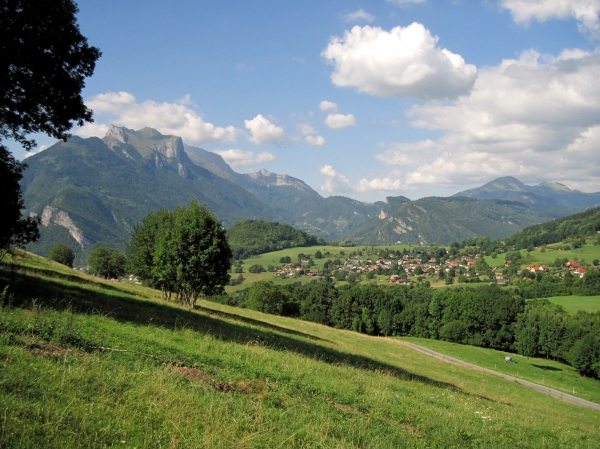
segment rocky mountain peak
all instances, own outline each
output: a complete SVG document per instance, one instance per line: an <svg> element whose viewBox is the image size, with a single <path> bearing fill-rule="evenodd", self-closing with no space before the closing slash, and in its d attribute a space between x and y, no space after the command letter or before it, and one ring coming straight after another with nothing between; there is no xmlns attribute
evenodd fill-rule
<svg viewBox="0 0 600 449"><path fill-rule="evenodd" d="M105 142L109 148L114 149L116 145L124 144L128 142L128 138L125 132L125 128L116 127L112 124L110 124L108 129L104 137Z"/></svg>

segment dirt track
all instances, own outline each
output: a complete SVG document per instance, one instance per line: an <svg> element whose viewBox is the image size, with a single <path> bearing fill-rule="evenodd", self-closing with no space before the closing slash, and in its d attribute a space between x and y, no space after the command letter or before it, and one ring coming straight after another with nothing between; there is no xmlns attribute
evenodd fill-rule
<svg viewBox="0 0 600 449"><path fill-rule="evenodd" d="M482 367L436 352L422 346L399 340L394 340L399 343L410 347L418 351L444 361L468 367L477 370L482 371L504 378L505 380L517 382L522 385L536 390L540 392L566 401L580 406L600 411L600 404L589 401L537 384L521 379Z"/></svg>

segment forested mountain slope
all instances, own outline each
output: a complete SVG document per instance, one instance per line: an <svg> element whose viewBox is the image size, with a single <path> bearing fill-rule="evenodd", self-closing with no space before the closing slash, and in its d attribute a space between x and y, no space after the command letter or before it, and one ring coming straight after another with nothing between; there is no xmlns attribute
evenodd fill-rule
<svg viewBox="0 0 600 449"><path fill-rule="evenodd" d="M551 220L558 215L541 210L529 208L521 203L495 200L485 201L462 197L443 198L439 197L431 197L410 201L403 197L388 198L388 206L382 210L378 217L366 222L349 234L348 238L359 244L393 244L398 243L449 244L453 241L461 241L473 236L485 236L496 239L505 237L532 223L539 223Z"/></svg>
<svg viewBox="0 0 600 449"><path fill-rule="evenodd" d="M324 245L325 241L322 238L311 235L303 231L295 229L288 225L275 222L268 222L260 220L244 220L236 223L227 230L227 237L235 258L243 258L252 255L274 251L286 248L299 247L305 247L317 245Z"/></svg>
<svg viewBox="0 0 600 449"><path fill-rule="evenodd" d="M592 236L598 237L600 230L600 206L582 213L576 214L526 228L521 231L516 233L505 239L505 244L509 245L513 245L517 248L526 248L531 245L535 247L545 244L561 242L566 239L581 238Z"/></svg>

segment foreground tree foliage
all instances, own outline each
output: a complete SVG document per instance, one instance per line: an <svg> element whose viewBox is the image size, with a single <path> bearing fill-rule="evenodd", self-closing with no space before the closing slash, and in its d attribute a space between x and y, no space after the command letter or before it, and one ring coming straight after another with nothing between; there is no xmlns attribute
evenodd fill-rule
<svg viewBox="0 0 600 449"><path fill-rule="evenodd" d="M36 241L39 237L39 232L38 225L41 220L37 217L31 217L23 218L21 212L24 207L24 202L22 198L19 182L22 178L22 173L26 165L17 161L12 155L4 146L0 145L0 208L2 211L2 218L0 221L0 261L9 251L12 246L23 247L29 242Z"/></svg>
<svg viewBox="0 0 600 449"><path fill-rule="evenodd" d="M173 213L164 208L145 217L140 225L136 226L127 249L129 269L152 286L162 290L165 298L170 299L174 293L177 302L193 307L199 295L209 296L222 293L230 278L228 271L231 267L232 253L227 241L225 232L217 218L205 208L200 206L196 199L192 199L189 208L178 207Z"/></svg>
<svg viewBox="0 0 600 449"><path fill-rule="evenodd" d="M92 111L86 107L81 96L85 78L92 75L96 60L102 55L97 48L89 46L85 37L80 33L76 20L77 6L70 0L0 0L0 95L0 142L4 139L14 140L28 150L36 146L35 141L26 137L29 133L42 132L55 138L65 140L69 137L67 133L75 123L79 125L92 121ZM39 220L35 218L21 218L21 212L24 207L19 186L25 164L16 161L5 146L0 144L0 209L3 215L0 226L0 259L8 252L11 246L22 246L39 238L38 226Z"/></svg>
<svg viewBox="0 0 600 449"><path fill-rule="evenodd" d="M52 248L47 258L67 266L73 269L73 265L75 258L75 256L73 251L68 245L59 243Z"/></svg>
<svg viewBox="0 0 600 449"><path fill-rule="evenodd" d="M91 252L88 258L88 263L92 272L105 278L106 279L113 279L118 278L125 274L126 263L126 259L124 255L118 251L114 249L106 247L98 247Z"/></svg>

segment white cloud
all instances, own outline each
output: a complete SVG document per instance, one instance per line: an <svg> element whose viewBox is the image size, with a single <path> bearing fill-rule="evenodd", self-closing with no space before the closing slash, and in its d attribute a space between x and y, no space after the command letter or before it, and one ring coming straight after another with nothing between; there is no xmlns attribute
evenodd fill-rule
<svg viewBox="0 0 600 449"><path fill-rule="evenodd" d="M580 31L584 32L588 32L597 37L600 35L599 17L600 9L600 0L500 0L501 7L510 10L512 16L515 22L526 26L533 19L543 22L550 19L560 19L573 18L577 20Z"/></svg>
<svg viewBox="0 0 600 449"><path fill-rule="evenodd" d="M362 192L373 191L395 191L406 190L399 179L394 180L386 177L387 178L375 178L369 182L366 178L360 179L359 184L355 187L355 191L362 193Z"/></svg>
<svg viewBox="0 0 600 449"><path fill-rule="evenodd" d="M353 114L328 114L325 120L326 125L331 128L338 129L348 127L355 126L356 122L355 118L354 118Z"/></svg>
<svg viewBox="0 0 600 449"><path fill-rule="evenodd" d="M187 142L198 144L215 141L222 142L234 142L241 131L232 126L219 127L207 122L194 110L190 108L192 104L188 95L180 101L175 103L160 103L148 100L140 103L132 94L125 92L111 92L103 94L96 95L85 103L94 111L96 119L102 122L88 124L73 133L85 137L96 136L103 137L108 127L105 122L134 129L146 127L157 128L162 134L173 134L181 137Z"/></svg>
<svg viewBox="0 0 600 449"><path fill-rule="evenodd" d="M244 120L245 126L253 135L248 139L256 144L275 144L283 142L285 139L285 133L283 128L277 126L261 114L259 114L251 120Z"/></svg>
<svg viewBox="0 0 600 449"><path fill-rule="evenodd" d="M426 99L442 99L455 98L469 93L477 77L477 70L474 65L466 64L462 57L447 50L437 47L438 38L433 36L422 24L414 23L406 27L396 27L388 32L380 28L367 26L361 27L355 26L342 37L333 37L321 55L335 68L330 78L335 86L356 88L361 92L386 97L403 97L408 96Z"/></svg>
<svg viewBox="0 0 600 449"><path fill-rule="evenodd" d="M337 104L326 100L322 100L319 105L319 109L322 111L331 111L336 112L338 108Z"/></svg>
<svg viewBox="0 0 600 449"><path fill-rule="evenodd" d="M319 146L323 146L325 143L325 139L321 136L317 136L310 135L306 136L306 140L310 145Z"/></svg>
<svg viewBox="0 0 600 449"><path fill-rule="evenodd" d="M240 149L228 149L230 150L214 151L214 153L219 154L230 166L243 167L256 165L274 161L276 156L268 152L254 153L250 151L244 151Z"/></svg>
<svg viewBox="0 0 600 449"><path fill-rule="evenodd" d="M322 136L318 135L317 130L313 128L310 124L306 123L300 123L297 128L305 137L306 142L311 145L318 146L322 146L325 144L325 140Z"/></svg>
<svg viewBox="0 0 600 449"><path fill-rule="evenodd" d="M319 170L322 174L326 176L325 184L321 185L321 190L325 193L331 194L348 192L352 190L348 179L343 175L339 174L335 171L331 165L326 165L319 168Z"/></svg>
<svg viewBox="0 0 600 449"><path fill-rule="evenodd" d="M297 126L298 130L299 131L304 135L313 135L317 133L317 132L310 124L306 123L302 123Z"/></svg>
<svg viewBox="0 0 600 449"><path fill-rule="evenodd" d="M357 10L357 11L350 13L345 16L345 20L348 22L356 22L363 21L371 23L375 20L375 16L367 12L362 9Z"/></svg>
<svg viewBox="0 0 600 449"><path fill-rule="evenodd" d="M415 127L438 130L444 134L438 140L396 144L376 157L379 161L405 168L407 185L461 186L488 181L496 177L512 175L526 182L552 180L564 182L569 185L580 185L592 190L600 190L600 161L597 150L600 146L600 91L597 87L597 81L600 77L600 49L590 54L576 49L564 50L558 57L543 56L531 51L523 53L518 60L505 60L499 66L482 69L470 95L449 104L434 103L414 105L408 113Z"/></svg>

